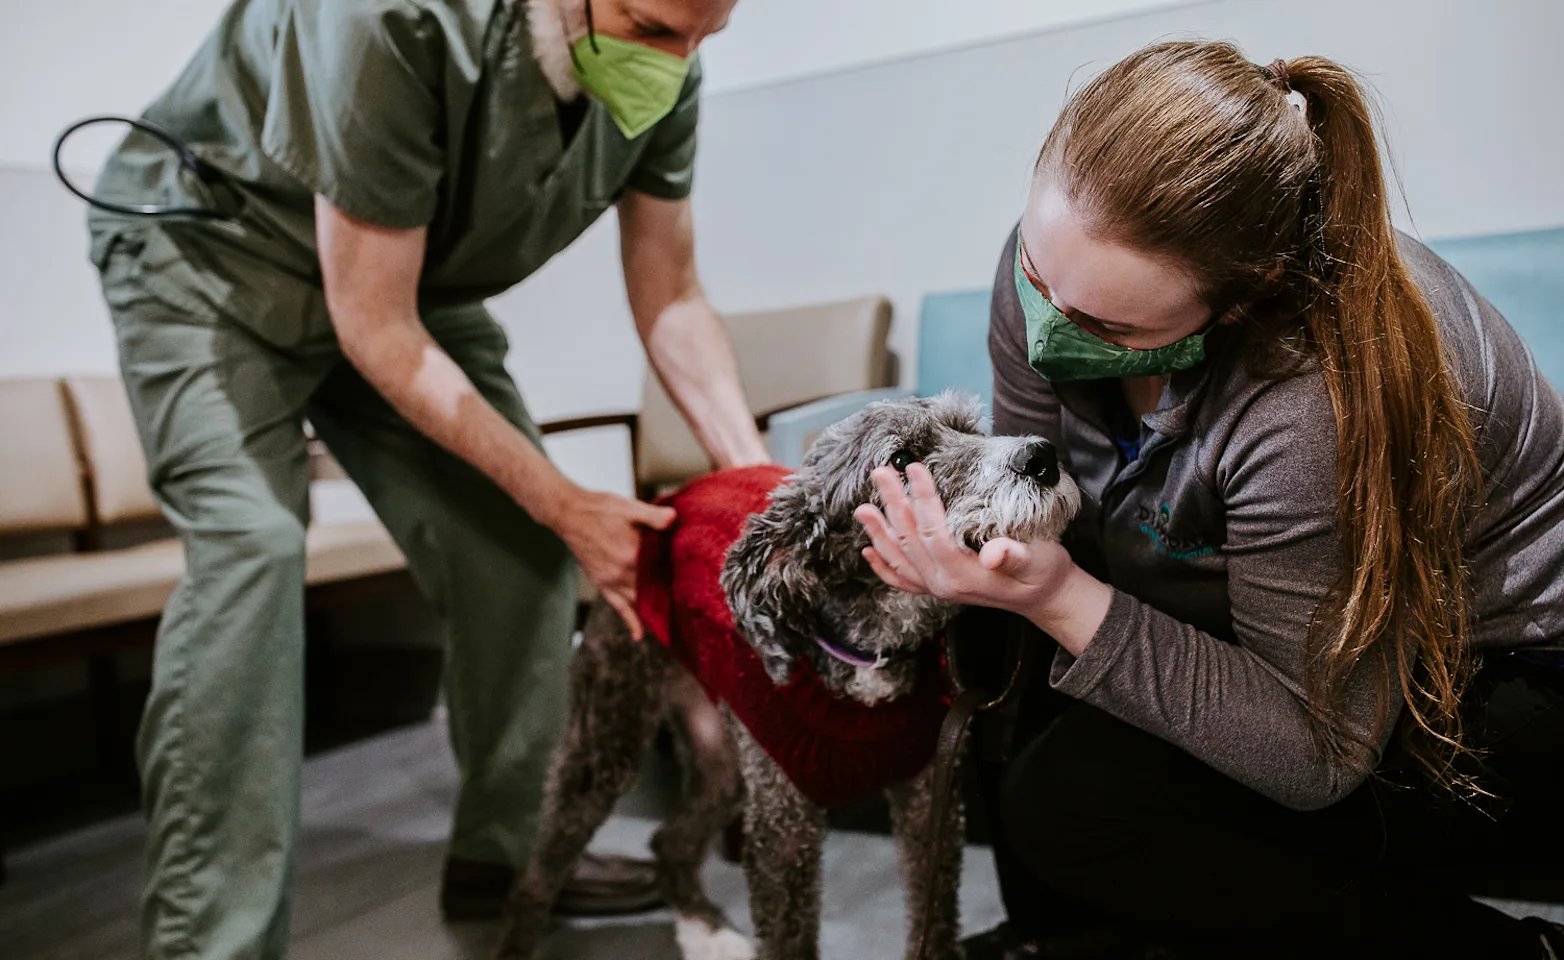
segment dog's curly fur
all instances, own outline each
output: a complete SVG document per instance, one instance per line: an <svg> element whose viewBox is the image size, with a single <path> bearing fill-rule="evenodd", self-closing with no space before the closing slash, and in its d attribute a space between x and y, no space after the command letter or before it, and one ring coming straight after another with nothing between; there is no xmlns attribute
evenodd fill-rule
<svg viewBox="0 0 1564 960"><path fill-rule="evenodd" d="M824 432L796 474L750 522L727 556L721 582L740 634L756 649L774 683L785 683L798 659L806 658L831 692L870 703L906 695L915 683L915 651L948 624L956 609L947 602L890 589L877 579L861 556L868 537L851 515L859 504L878 500L869 473L881 465L920 460L933 474L955 535L973 549L993 537L1058 538L1080 499L1073 480L1059 473L1051 448L1039 437L995 438L983 434L975 398L949 395L878 403ZM673 718L685 776L682 807L656 832L652 844L663 892L680 918L679 941L686 960L741 960L755 955L701 890L698 871L715 836L743 803L745 870L761 959L804 960L818 956L821 845L826 812L808 800L726 709L721 729L700 729L683 720L693 712L680 708L705 694L664 646L634 642L612 610L600 602L591 615L572 671L572 717L546 786L542 826L531 861L512 888L499 955L507 960L530 958L547 924L551 905L580 853L634 778L641 757L664 716ZM958 842L936 851L922 846L930 828L932 769L888 790L912 911L931 905L933 957L957 957L956 886L961 853ZM854 666L826 654L816 637L882 658L879 667ZM961 806L953 802L945 837L960 837Z"/></svg>

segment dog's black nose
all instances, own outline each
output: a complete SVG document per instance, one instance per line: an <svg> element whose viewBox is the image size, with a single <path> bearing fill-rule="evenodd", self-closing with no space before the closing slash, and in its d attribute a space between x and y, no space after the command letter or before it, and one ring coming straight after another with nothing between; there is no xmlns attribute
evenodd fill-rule
<svg viewBox="0 0 1564 960"><path fill-rule="evenodd" d="M1047 440L1035 440L1019 451L1016 457L1017 471L1042 485L1050 487L1056 485L1060 478L1057 455L1053 446Z"/></svg>

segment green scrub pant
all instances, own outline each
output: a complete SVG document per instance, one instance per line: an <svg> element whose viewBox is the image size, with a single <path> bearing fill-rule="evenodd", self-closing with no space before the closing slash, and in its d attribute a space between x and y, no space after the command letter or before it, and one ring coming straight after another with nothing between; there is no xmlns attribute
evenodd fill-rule
<svg viewBox="0 0 1564 960"><path fill-rule="evenodd" d="M566 548L486 478L414 430L344 360L333 339L306 349L279 348L237 322L212 318L145 282L135 252L116 252L103 267L103 286L116 328L121 367L148 461L151 486L183 542L188 569L165 610L157 639L152 690L139 733L138 755L150 832L142 927L146 960L281 960L286 952L299 817L303 714L305 544L309 470L301 422L307 418L363 492L408 558L412 574L446 625L445 684L451 739L462 776L449 853L477 861L520 865L529 854L547 761L563 730L577 572ZM535 442L540 438L504 365L506 335L481 305L429 312L427 329L497 409Z"/></svg>

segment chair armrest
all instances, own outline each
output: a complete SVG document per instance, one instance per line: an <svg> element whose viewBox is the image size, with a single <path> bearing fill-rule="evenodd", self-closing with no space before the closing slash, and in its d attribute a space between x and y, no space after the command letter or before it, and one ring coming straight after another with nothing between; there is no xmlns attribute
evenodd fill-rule
<svg viewBox="0 0 1564 960"><path fill-rule="evenodd" d="M312 436L306 443L311 481L334 480L347 479L347 474L340 464L321 440Z"/></svg>
<svg viewBox="0 0 1564 960"><path fill-rule="evenodd" d="M561 419L541 422L537 425L542 435L547 435L614 426L623 426L635 433L638 425L639 414L635 412L622 412Z"/></svg>
<svg viewBox="0 0 1564 960"><path fill-rule="evenodd" d="M901 398L913 395L912 391L900 388L884 388L845 394L827 398L773 413L769 416L769 447L772 458L779 465L795 468L801 465L807 446L819 432L857 412L873 402Z"/></svg>
<svg viewBox="0 0 1564 960"><path fill-rule="evenodd" d="M578 431L611 427L627 428L630 453L632 476L636 478L638 496L644 492L639 489L640 468L639 461L640 452L639 447L640 412L620 412L546 421L536 424L542 436L558 435Z"/></svg>

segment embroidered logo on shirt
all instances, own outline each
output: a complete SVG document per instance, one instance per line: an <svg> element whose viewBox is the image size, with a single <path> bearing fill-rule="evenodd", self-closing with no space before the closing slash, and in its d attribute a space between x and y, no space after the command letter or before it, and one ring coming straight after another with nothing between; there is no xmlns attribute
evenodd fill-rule
<svg viewBox="0 0 1564 960"><path fill-rule="evenodd" d="M1169 533L1168 529L1171 524L1171 507L1164 502L1156 512L1142 505L1136 505L1136 513L1139 530L1153 541L1156 552L1176 560L1189 560L1209 555L1215 552L1213 547L1195 540L1178 537Z"/></svg>

